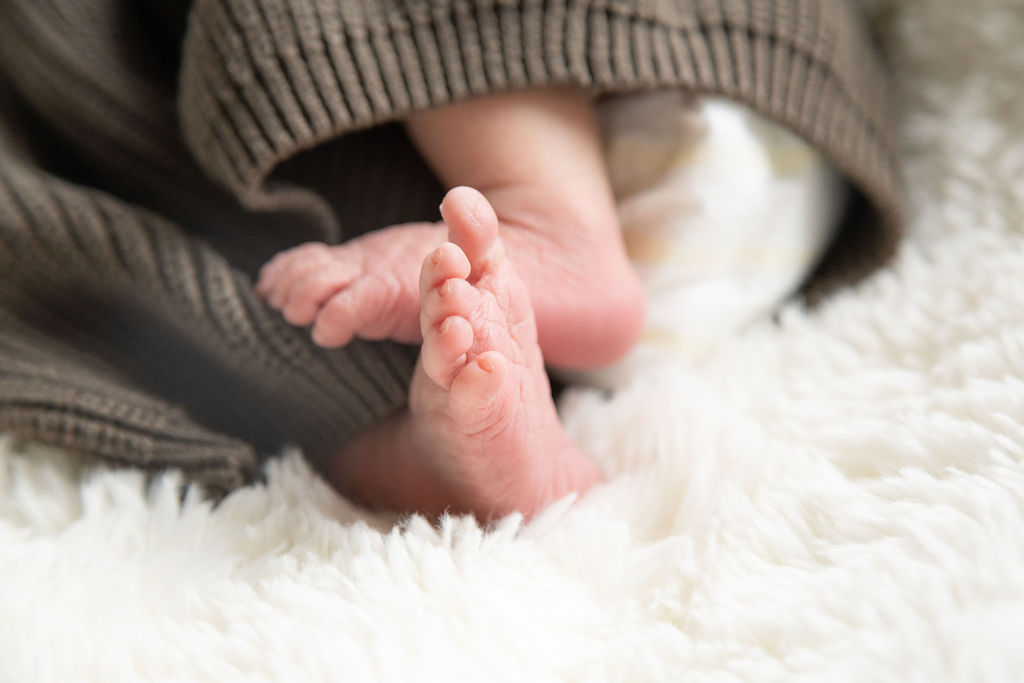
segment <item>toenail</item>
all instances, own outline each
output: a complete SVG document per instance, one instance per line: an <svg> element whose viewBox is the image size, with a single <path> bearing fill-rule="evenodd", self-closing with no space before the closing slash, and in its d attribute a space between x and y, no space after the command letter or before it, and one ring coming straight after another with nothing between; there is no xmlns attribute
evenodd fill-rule
<svg viewBox="0 0 1024 683"><path fill-rule="evenodd" d="M453 287L451 281L449 280L443 283L439 289L439 295L443 298L449 297L452 292Z"/></svg>
<svg viewBox="0 0 1024 683"><path fill-rule="evenodd" d="M480 357L477 361L478 366L485 372L490 373L494 370L493 365L489 358L484 357Z"/></svg>
<svg viewBox="0 0 1024 683"><path fill-rule="evenodd" d="M434 266L440 264L443 258L443 250L439 247L432 252L431 257L431 261Z"/></svg>
<svg viewBox="0 0 1024 683"><path fill-rule="evenodd" d="M450 329L451 323L451 318L446 318L439 326L439 332L442 334L446 333Z"/></svg>

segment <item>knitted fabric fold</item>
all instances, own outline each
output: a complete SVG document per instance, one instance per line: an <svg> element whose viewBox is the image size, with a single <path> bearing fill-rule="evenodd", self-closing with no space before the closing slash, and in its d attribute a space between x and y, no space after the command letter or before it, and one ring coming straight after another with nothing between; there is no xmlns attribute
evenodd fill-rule
<svg viewBox="0 0 1024 683"><path fill-rule="evenodd" d="M357 342L344 354L328 354L313 346L306 333L288 325L256 297L247 278L229 266L220 255L159 217L10 164L0 172L0 263L5 285L0 292L0 427L39 442L80 451L105 461L157 469L174 466L216 490L228 490L253 479L258 472L257 444L266 452L289 440L320 456L373 420L387 414L403 401L415 354L399 346Z"/></svg>
<svg viewBox="0 0 1024 683"><path fill-rule="evenodd" d="M398 119L412 112L490 93L556 84L572 84L597 94L672 86L734 98L795 131L824 153L866 195L889 231L877 254L886 257L902 222L898 176L891 143L886 76L855 3L806 0L649 1L573 0L200 0L194 7L185 43L180 99L183 133L198 161L209 174L243 196L258 197L274 167L285 158L351 131Z"/></svg>

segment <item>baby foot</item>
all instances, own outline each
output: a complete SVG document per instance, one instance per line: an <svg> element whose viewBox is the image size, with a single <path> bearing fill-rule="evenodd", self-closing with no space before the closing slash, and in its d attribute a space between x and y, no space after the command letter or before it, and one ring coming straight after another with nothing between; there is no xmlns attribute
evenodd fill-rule
<svg viewBox="0 0 1024 683"><path fill-rule="evenodd" d="M332 246L321 243L307 243L280 253L262 268L257 284L257 292L290 323L297 325L311 325L313 341L324 347L344 346L357 336L366 339L391 339L406 343L420 342L419 317L419 298L416 275L426 254L445 239L446 227L431 223L413 223L375 231L340 245Z"/></svg>
<svg viewBox="0 0 1024 683"><path fill-rule="evenodd" d="M587 208L588 201L567 199L554 188L529 186L492 189L489 198L501 217L503 245L533 295L534 312L540 329L540 343L547 363L567 369L587 369L611 363L623 355L640 337L644 319L644 295L639 282L626 257L612 208ZM367 339L388 338L407 343L420 343L419 314L420 303L416 277L425 255L444 240L448 228L443 224L415 223L380 229L336 247L312 242L278 254L262 269L256 290L293 325L311 325L314 342L327 347L343 346L357 336ZM471 194L486 202L476 191L457 187L449 193L463 203Z"/></svg>
<svg viewBox="0 0 1024 683"><path fill-rule="evenodd" d="M544 369L529 292L505 255L493 209L478 193L464 188L450 193L442 207L451 242L434 249L424 262L420 276L422 352L412 384L409 411L353 440L329 468L335 483L378 505L436 515L446 510L473 513L485 519L518 510L528 514L573 491L585 491L600 479L595 465L576 448L560 424Z"/></svg>

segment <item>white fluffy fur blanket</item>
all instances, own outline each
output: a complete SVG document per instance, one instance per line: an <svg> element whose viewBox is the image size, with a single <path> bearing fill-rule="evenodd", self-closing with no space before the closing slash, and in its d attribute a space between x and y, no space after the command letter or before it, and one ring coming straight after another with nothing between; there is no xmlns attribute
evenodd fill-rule
<svg viewBox="0 0 1024 683"><path fill-rule="evenodd" d="M609 472L610 483L572 505L564 504L524 527L513 519L486 533L465 519L450 519L440 530L416 519L399 526L353 508L316 480L295 453L269 465L267 486L239 491L214 510L194 494L180 502L172 475L148 490L133 472L80 472L61 455L27 452L0 440L0 680L5 682L183 680L406 681L1009 680L1024 672L1024 195L1024 16L1018 0L909 0L870 3L902 92L901 142L912 199L914 235L889 269L810 314L795 308L730 342L699 366L661 365L612 398L577 390L562 406L574 436Z"/></svg>

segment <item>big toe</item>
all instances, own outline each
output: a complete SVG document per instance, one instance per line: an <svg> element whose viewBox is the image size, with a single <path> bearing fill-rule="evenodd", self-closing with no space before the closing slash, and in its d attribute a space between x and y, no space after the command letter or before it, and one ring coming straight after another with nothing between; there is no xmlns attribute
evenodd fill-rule
<svg viewBox="0 0 1024 683"><path fill-rule="evenodd" d="M441 205L442 216L449 230L449 240L460 247L467 257L472 267L471 279L477 277L483 272L495 267L504 256L501 243L498 237L498 219L492 206L480 192L470 187L461 186L454 188L447 193Z"/></svg>

